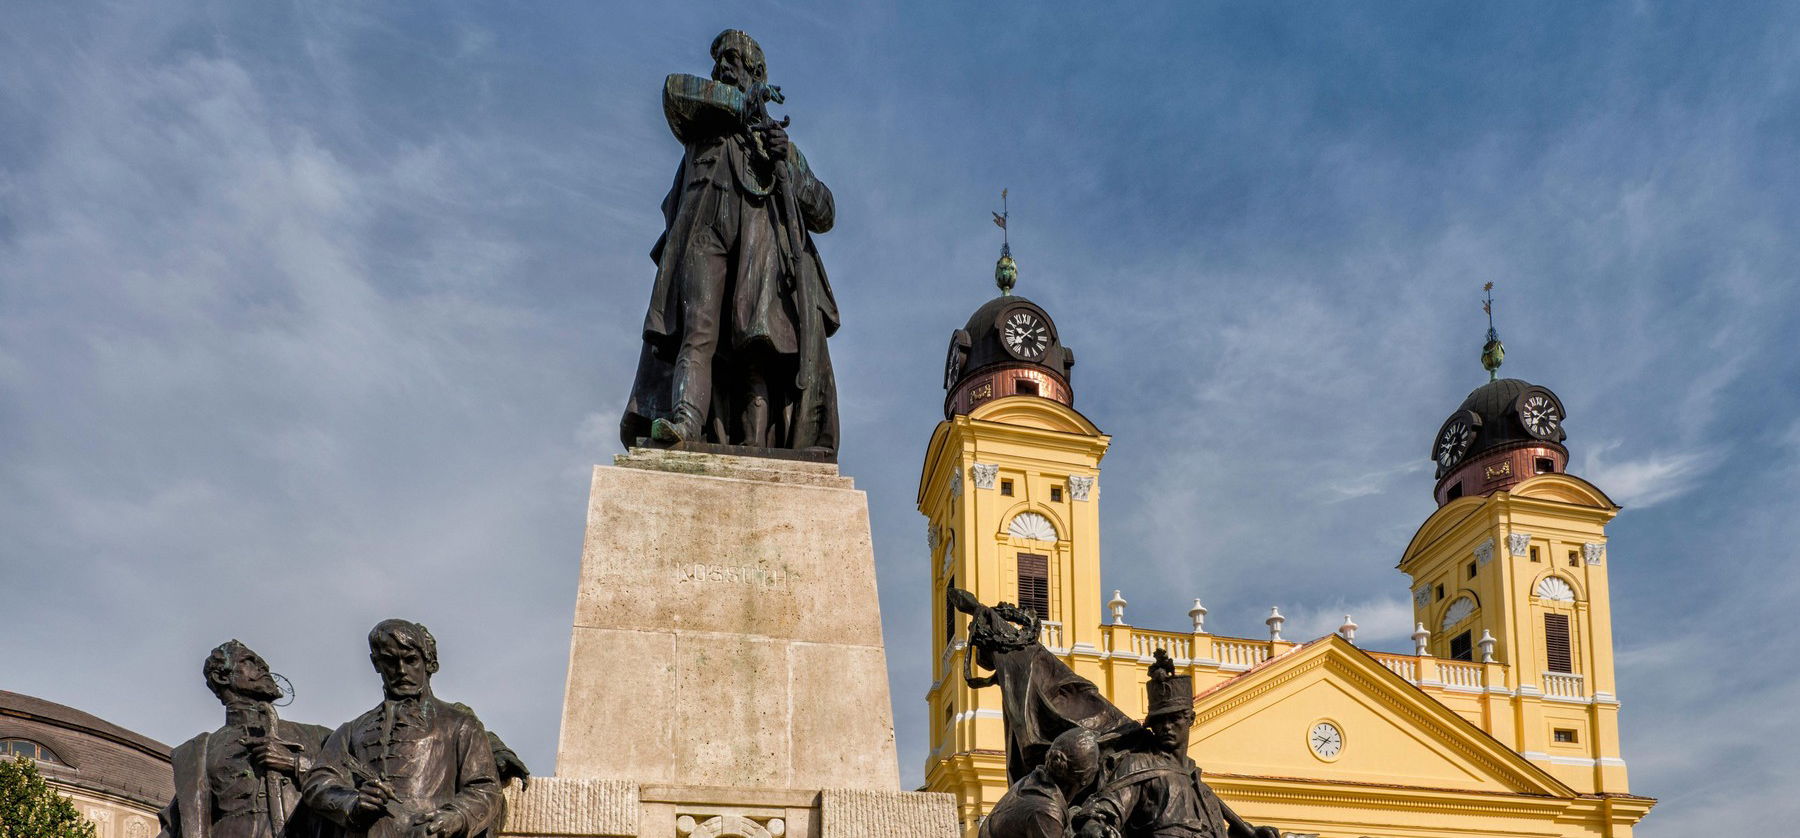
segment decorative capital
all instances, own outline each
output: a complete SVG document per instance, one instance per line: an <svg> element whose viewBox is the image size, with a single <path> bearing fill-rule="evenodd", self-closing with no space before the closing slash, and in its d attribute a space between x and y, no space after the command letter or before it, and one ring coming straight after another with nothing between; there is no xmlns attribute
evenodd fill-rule
<svg viewBox="0 0 1800 838"><path fill-rule="evenodd" d="M971 466L971 475L975 488L979 490L986 490L993 489L999 468L999 464L990 464L976 463Z"/></svg>
<svg viewBox="0 0 1800 838"><path fill-rule="evenodd" d="M1071 498L1075 501L1084 502L1090 500L1090 494L1095 487L1098 478L1089 476L1070 476L1068 480Z"/></svg>
<svg viewBox="0 0 1800 838"><path fill-rule="evenodd" d="M1484 566L1492 560L1495 548L1495 544L1494 539L1489 538L1477 546L1474 551L1478 566Z"/></svg>
<svg viewBox="0 0 1800 838"><path fill-rule="evenodd" d="M1416 607L1423 608L1429 603L1429 584L1418 587L1419 588L1415 589L1413 597Z"/></svg>
<svg viewBox="0 0 1800 838"><path fill-rule="evenodd" d="M1585 543L1583 546L1583 554L1586 564L1591 565L1600 565L1605 551L1605 545L1602 543Z"/></svg>
<svg viewBox="0 0 1800 838"><path fill-rule="evenodd" d="M949 493L952 499L959 498L962 492L962 476L960 471L956 471L951 474L949 482Z"/></svg>
<svg viewBox="0 0 1800 838"><path fill-rule="evenodd" d="M1507 537L1507 542L1509 554L1516 557L1522 557L1527 555L1531 538L1531 534L1523 532L1512 532Z"/></svg>

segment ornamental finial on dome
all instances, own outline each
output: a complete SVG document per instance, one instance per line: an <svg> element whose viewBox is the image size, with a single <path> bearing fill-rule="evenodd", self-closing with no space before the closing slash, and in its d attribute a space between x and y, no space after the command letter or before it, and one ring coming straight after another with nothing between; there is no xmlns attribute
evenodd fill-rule
<svg viewBox="0 0 1800 838"><path fill-rule="evenodd" d="M1017 273L1016 264L1011 255L1007 230L1008 213L1007 204L1008 189L1002 188L1003 210L993 214L994 223L1003 230L1003 243L1000 257L995 266L995 281L1003 295L1010 295L1016 283Z"/></svg>
<svg viewBox="0 0 1800 838"><path fill-rule="evenodd" d="M1503 364L1505 349L1493 325L1492 310L1492 293L1493 284L1491 281L1484 284L1485 297L1483 308L1488 317L1488 327L1485 343L1481 354L1482 366L1490 373L1490 381L1497 380L1497 369Z"/></svg>

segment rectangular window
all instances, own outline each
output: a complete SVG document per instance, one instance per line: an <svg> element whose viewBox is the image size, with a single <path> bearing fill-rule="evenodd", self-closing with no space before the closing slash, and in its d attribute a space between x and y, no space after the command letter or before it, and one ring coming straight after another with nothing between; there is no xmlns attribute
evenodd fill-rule
<svg viewBox="0 0 1800 838"><path fill-rule="evenodd" d="M1054 486L1050 488L1050 498L1052 502L1061 502L1063 493L1062 488L1058 486Z"/></svg>
<svg viewBox="0 0 1800 838"><path fill-rule="evenodd" d="M1009 480L1002 480L1001 483L1000 491L1003 496L1011 496L1014 494L1013 481Z"/></svg>
<svg viewBox="0 0 1800 838"><path fill-rule="evenodd" d="M1466 631L1450 639L1449 650L1449 659L1459 661L1473 661L1472 631Z"/></svg>
<svg viewBox="0 0 1800 838"><path fill-rule="evenodd" d="M1567 729L1559 728L1553 730L1553 741L1557 743L1578 743L1578 738L1577 731L1573 729Z"/></svg>
<svg viewBox="0 0 1800 838"><path fill-rule="evenodd" d="M1554 461L1550 458L1544 458L1540 457L1535 459L1535 471L1539 474L1554 473Z"/></svg>
<svg viewBox="0 0 1800 838"><path fill-rule="evenodd" d="M1048 606L1049 600L1047 556L1021 553L1018 557L1018 604L1023 608L1033 611L1041 619L1050 619Z"/></svg>
<svg viewBox="0 0 1800 838"><path fill-rule="evenodd" d="M1550 613L1544 615L1547 671L1559 673L1573 673L1572 665L1569 618L1563 614Z"/></svg>
<svg viewBox="0 0 1800 838"><path fill-rule="evenodd" d="M1467 565L1467 577L1471 579L1475 578L1477 575L1477 563L1472 562Z"/></svg>
<svg viewBox="0 0 1800 838"><path fill-rule="evenodd" d="M1579 553L1576 551L1569 551L1567 555L1568 561L1568 565L1571 567L1580 567L1580 562Z"/></svg>
<svg viewBox="0 0 1800 838"><path fill-rule="evenodd" d="M1531 546L1529 549L1529 557L1531 562L1541 562L1541 559L1539 547L1535 546Z"/></svg>
<svg viewBox="0 0 1800 838"><path fill-rule="evenodd" d="M953 643L955 639L957 610L950 604L946 595L944 609L944 633L946 645ZM954 577L946 579L946 593L950 589L955 587L956 583Z"/></svg>
<svg viewBox="0 0 1800 838"><path fill-rule="evenodd" d="M1434 601L1441 601L1445 596L1445 590L1443 584L1438 584L1435 586Z"/></svg>
<svg viewBox="0 0 1800 838"><path fill-rule="evenodd" d="M1015 392L1020 395L1030 395L1034 396L1039 395L1039 386L1036 382L1024 380L1016 381Z"/></svg>

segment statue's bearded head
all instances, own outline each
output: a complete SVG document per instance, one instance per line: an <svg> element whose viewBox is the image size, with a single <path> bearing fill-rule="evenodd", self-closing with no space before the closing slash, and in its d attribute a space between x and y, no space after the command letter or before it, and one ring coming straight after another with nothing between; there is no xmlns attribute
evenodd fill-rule
<svg viewBox="0 0 1800 838"><path fill-rule="evenodd" d="M711 74L713 80L734 86L740 90L748 92L753 84L767 81L767 75L763 52L755 40L741 30L732 29L723 32L713 40L710 52L715 64Z"/></svg>
<svg viewBox="0 0 1800 838"><path fill-rule="evenodd" d="M203 670L209 689L222 701L228 702L235 697L257 701L272 701L282 698L283 694L264 660L251 649L235 639L214 648L204 663Z"/></svg>

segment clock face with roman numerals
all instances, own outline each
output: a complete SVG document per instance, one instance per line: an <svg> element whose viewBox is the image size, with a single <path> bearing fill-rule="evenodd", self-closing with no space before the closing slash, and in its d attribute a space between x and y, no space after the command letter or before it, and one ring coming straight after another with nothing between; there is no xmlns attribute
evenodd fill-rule
<svg viewBox="0 0 1800 838"><path fill-rule="evenodd" d="M1341 753L1344 741L1341 731L1330 721L1321 721L1314 724L1308 734L1308 744L1312 751L1322 759L1333 759Z"/></svg>
<svg viewBox="0 0 1800 838"><path fill-rule="evenodd" d="M1035 361L1041 359L1050 341L1049 328L1038 315L1028 309L1016 309L1003 315L1000 331L1003 346L1010 354L1022 360Z"/></svg>
<svg viewBox="0 0 1800 838"><path fill-rule="evenodd" d="M1479 417L1471 411L1462 410L1451 416L1441 428L1433 446L1433 458L1438 465L1437 474L1440 478L1446 474L1467 455L1480 427Z"/></svg>
<svg viewBox="0 0 1800 838"><path fill-rule="evenodd" d="M1515 412L1526 431L1536 438L1551 441L1560 441L1566 436L1562 431L1563 410L1557 399L1546 388L1534 387L1521 393L1515 403Z"/></svg>

